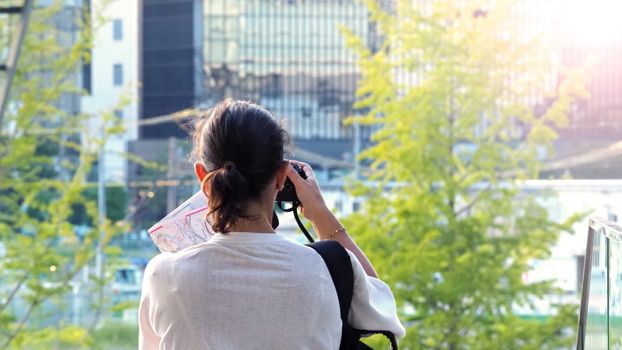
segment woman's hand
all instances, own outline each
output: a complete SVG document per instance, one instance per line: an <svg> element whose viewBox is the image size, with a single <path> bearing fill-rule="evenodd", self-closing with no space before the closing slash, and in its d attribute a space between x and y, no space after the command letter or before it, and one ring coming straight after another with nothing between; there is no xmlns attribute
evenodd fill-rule
<svg viewBox="0 0 622 350"><path fill-rule="evenodd" d="M298 199L301 203L301 210L304 217L313 222L321 218L328 212L330 212L325 203L318 184L314 175L313 170L309 164L302 162L290 160L290 163L298 164L305 173L307 178L305 179L300 176L292 166L288 166L287 175L294 185Z"/></svg>
<svg viewBox="0 0 622 350"><path fill-rule="evenodd" d="M287 175L295 187L297 196L301 203L302 212L305 217L312 222L317 235L322 240L329 239L333 239L340 243L343 247L351 251L359 261L368 275L372 277L377 277L375 270L365 255L351 238L338 220L328 208L325 203L314 175L311 166L305 163L296 161L290 161L290 163L298 164L306 174L307 179L302 178L293 167L288 166Z"/></svg>

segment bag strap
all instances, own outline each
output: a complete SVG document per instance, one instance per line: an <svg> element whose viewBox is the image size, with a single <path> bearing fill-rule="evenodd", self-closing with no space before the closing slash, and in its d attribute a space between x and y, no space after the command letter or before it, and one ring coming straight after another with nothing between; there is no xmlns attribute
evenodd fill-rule
<svg viewBox="0 0 622 350"><path fill-rule="evenodd" d="M307 245L315 250L323 259L328 269L336 289L340 307L340 312L342 323L342 331L341 344L345 344L349 333L348 320L349 312L352 300L354 279L351 260L349 255L343 246L335 240L321 240Z"/></svg>
<svg viewBox="0 0 622 350"><path fill-rule="evenodd" d="M382 334L390 340L392 350L398 350L398 347L395 335L389 331L371 330L358 330L354 329L349 326L348 318L352 300L354 280L352 265L349 255L344 247L339 243L333 240L323 240L308 244L307 245L316 251L323 259L328 269L337 292L340 308L340 312L342 323L342 333L340 349L354 348L363 350L372 349L361 342L354 344L350 344L354 332L358 335L357 340L362 334L377 333Z"/></svg>

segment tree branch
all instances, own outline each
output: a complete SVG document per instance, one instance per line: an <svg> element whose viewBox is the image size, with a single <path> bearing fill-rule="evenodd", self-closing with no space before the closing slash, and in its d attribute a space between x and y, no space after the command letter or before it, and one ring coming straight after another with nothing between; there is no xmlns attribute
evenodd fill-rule
<svg viewBox="0 0 622 350"><path fill-rule="evenodd" d="M24 274L15 287L11 292L7 298L7 300L1 305L0 306L0 312L1 312L9 305L13 298L14 298L21 287L32 274L30 270ZM46 243L43 250L43 254L47 254L47 253L51 247L52 243L50 239Z"/></svg>
<svg viewBox="0 0 622 350"><path fill-rule="evenodd" d="M13 299L17 293L18 291L25 282L30 275L30 273L25 273L22 277L18 282L17 284L9 294L5 302L0 305L0 313L8 306Z"/></svg>
<svg viewBox="0 0 622 350"><path fill-rule="evenodd" d="M490 182L489 181L486 188L478 192L476 196L468 203L458 210L456 212L456 216L459 216L467 212L473 208L480 200L484 199L484 194L488 193L488 192L491 188Z"/></svg>
<svg viewBox="0 0 622 350"><path fill-rule="evenodd" d="M31 314L34 310L36 306L40 304L40 300L39 299L35 299L30 305L28 310L24 316L22 318L18 324L14 331L9 334L7 340L6 340L1 348L7 349L10 344L12 343L15 338L22 330L25 325L26 322L29 318Z"/></svg>

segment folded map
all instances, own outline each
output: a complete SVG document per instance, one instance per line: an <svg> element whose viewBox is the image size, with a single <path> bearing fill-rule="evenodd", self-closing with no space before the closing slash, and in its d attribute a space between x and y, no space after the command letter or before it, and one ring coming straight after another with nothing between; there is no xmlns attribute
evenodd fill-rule
<svg viewBox="0 0 622 350"><path fill-rule="evenodd" d="M148 233L161 252L175 252L196 244L208 241L215 234L206 218L207 210L207 204L205 194L201 191L200 190L157 223L148 229Z"/></svg>

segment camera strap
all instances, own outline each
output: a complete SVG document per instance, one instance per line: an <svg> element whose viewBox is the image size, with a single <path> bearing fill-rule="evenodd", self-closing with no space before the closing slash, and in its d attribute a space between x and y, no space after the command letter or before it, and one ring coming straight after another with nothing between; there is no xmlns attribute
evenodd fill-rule
<svg viewBox="0 0 622 350"><path fill-rule="evenodd" d="M278 201L280 202L277 202L278 207L285 212L293 212L294 216L295 219L299 227L309 242L311 243L315 242L313 238L307 230L301 220L298 214L298 207L300 206L300 202L296 201L292 202L292 206L288 208L284 208L282 204L284 202ZM278 223L278 219L277 217L277 221Z"/></svg>

